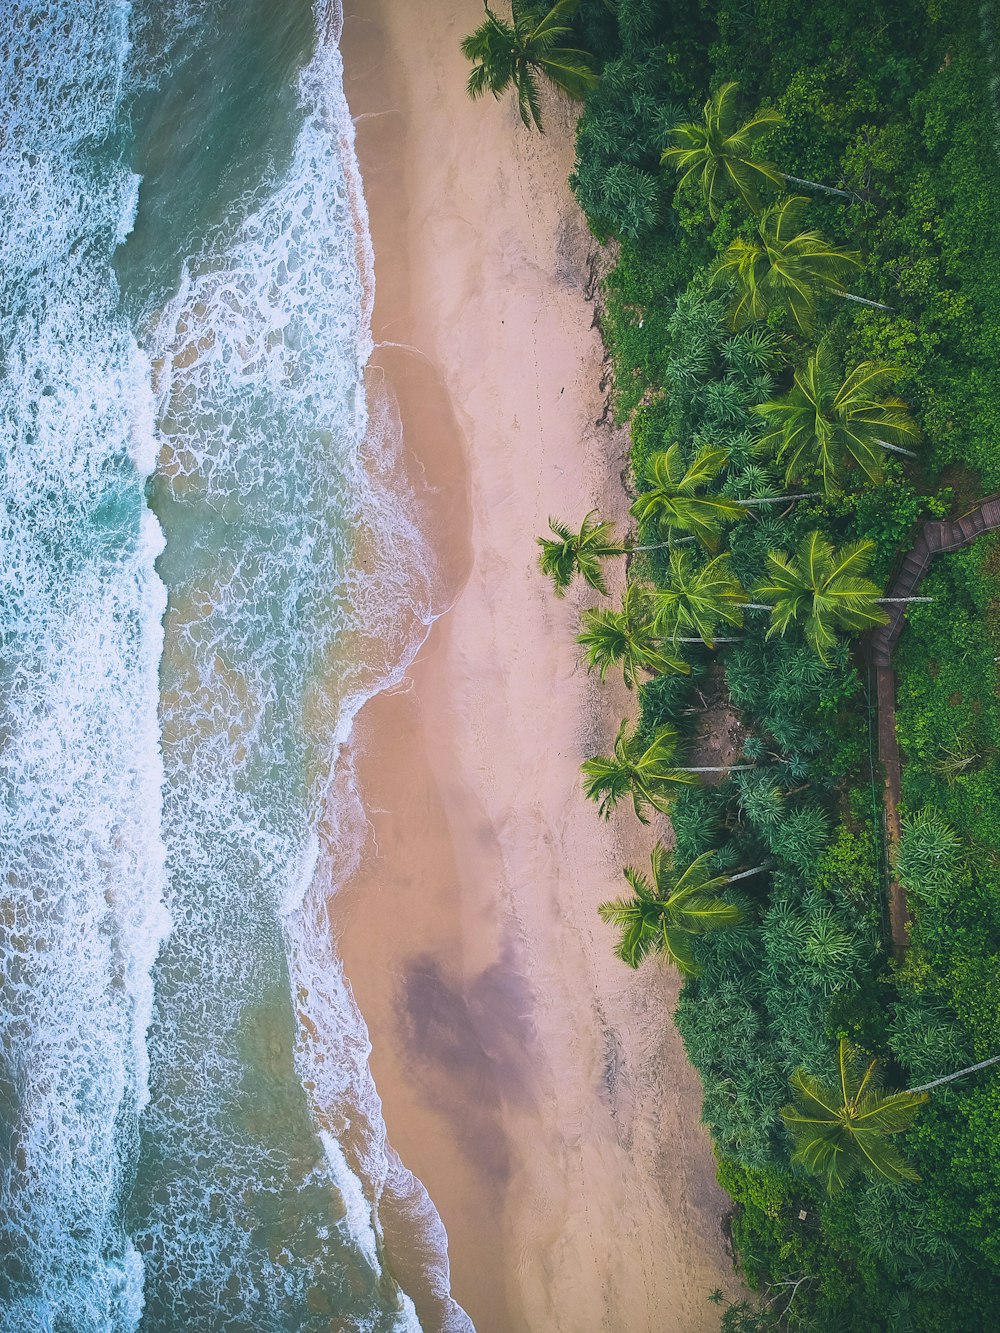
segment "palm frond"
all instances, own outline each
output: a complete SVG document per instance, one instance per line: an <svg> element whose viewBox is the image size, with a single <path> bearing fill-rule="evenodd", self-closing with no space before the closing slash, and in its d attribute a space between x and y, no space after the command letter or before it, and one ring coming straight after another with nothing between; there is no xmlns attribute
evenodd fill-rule
<svg viewBox="0 0 1000 1333"><path fill-rule="evenodd" d="M474 65L467 82L468 95L475 100L489 92L497 99L510 88L514 89L520 118L526 127L543 130L536 75L541 72L556 86L574 98L580 99L598 83L596 61L588 52L560 45L564 40L572 37L572 22L579 0L558 0L549 8L512 0L512 24L500 18L486 6L486 17L477 29L464 38L461 44L463 53Z"/></svg>
<svg viewBox="0 0 1000 1333"><path fill-rule="evenodd" d="M652 881L629 866L623 872L635 896L602 904L599 910L602 920L617 927L621 933L615 953L634 968L650 953L658 952L685 974L695 974L698 970L693 951L693 940L697 936L738 924L744 918L740 906L722 899L717 892L729 882L726 876L710 876L709 868L713 853L704 853L678 874L672 855L658 841L651 855Z"/></svg>
<svg viewBox="0 0 1000 1333"><path fill-rule="evenodd" d="M791 1079L793 1102L779 1111L795 1146L791 1160L819 1178L830 1193L836 1193L857 1169L895 1186L919 1178L889 1139L908 1129L920 1105L926 1100L927 1093L883 1092L879 1062L842 1038L838 1048L838 1083L832 1086L799 1068Z"/></svg>
<svg viewBox="0 0 1000 1333"><path fill-rule="evenodd" d="M736 102L737 88L736 83L726 83L716 90L705 104L701 121L679 123L670 133L672 143L664 150L661 161L681 172L681 185L700 172L702 190L714 219L726 195L740 198L754 212L761 212L761 189L767 186L782 186L783 176L773 164L755 157L756 142L782 120L778 112L763 110L741 125L737 124Z"/></svg>

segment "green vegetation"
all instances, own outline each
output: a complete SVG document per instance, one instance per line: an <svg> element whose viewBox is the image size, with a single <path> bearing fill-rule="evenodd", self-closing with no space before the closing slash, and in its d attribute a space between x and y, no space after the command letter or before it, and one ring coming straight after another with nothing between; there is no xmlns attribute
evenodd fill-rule
<svg viewBox="0 0 1000 1333"><path fill-rule="evenodd" d="M988 1067L1000 1045L1000 732L998 587L995 538L937 560L896 652L904 830L894 867L887 867L869 671L856 636L884 618L879 593L922 518L957 515L1000 483L1000 178L992 84L993 13L929 0L820 0L806 7L783 0L618 0L613 22L602 0L581 0L573 25L602 73L580 118L572 185L597 239L619 243L600 313L614 372L612 409L631 432L635 517L654 545L633 548L623 609L586 612L580 638L595 669L620 662L638 695L639 721L620 730L614 756L584 765L586 789L605 815L628 796L643 819L668 809L677 844L671 862L658 848L651 879L629 872L634 895L602 908L628 964L662 952L685 973L675 1021L701 1078L740 1268L759 1299L729 1306L722 1327L830 1333L973 1333L993 1327L1000 1288L1000 1079ZM742 720L743 752L720 785L704 785L695 765L707 683ZM674 896L686 872L711 865L707 901L739 911L715 931L686 928ZM914 922L905 961L890 960L884 915L889 873L905 884ZM737 866L764 866L734 898L727 881ZM790 482L820 489L774 504Z"/></svg>
<svg viewBox="0 0 1000 1333"><path fill-rule="evenodd" d="M838 1055L838 1082L830 1086L800 1068L791 1078L794 1103L780 1109L794 1145L791 1161L820 1178L830 1195L841 1189L855 1172L865 1171L894 1185L920 1180L915 1170L905 1162L890 1138L910 1128L918 1107L928 1099L928 1092L903 1091L887 1092L883 1089L879 1062L841 1038Z"/></svg>
<svg viewBox="0 0 1000 1333"><path fill-rule="evenodd" d="M784 465L787 479L818 475L828 496L841 489L850 467L858 467L870 481L878 483L883 478L882 451L892 451L913 458L917 456L903 445L917 442L921 434L904 401L880 392L896 377L893 367L863 361L841 382L830 349L822 343L801 369L795 371L792 388L782 398L759 404L754 408L772 428L760 441L762 450L774 453L775 461Z"/></svg>
<svg viewBox="0 0 1000 1333"><path fill-rule="evenodd" d="M866 670L848 635L882 619L878 592L921 517L942 515L996 485L1000 470L989 448L998 408L1000 244L986 237L985 221L996 209L992 108L978 96L986 71L977 23L914 2L875 15L856 3L790 9L776 0L702 9L620 0L620 37L598 51L605 72L580 121L573 185L598 237L618 236L621 255L604 288L603 330L614 363L614 413L632 426L636 519L662 539L688 532L697 542L635 558L633 628L656 642L701 639L685 651L690 674L656 675L639 687L642 740L666 725L692 736L693 694L716 658L747 733L741 770L724 787L680 786L669 800L680 865L711 853L717 866L767 863L742 900L743 921L685 939L692 965L676 1021L702 1079L740 1262L763 1302L726 1311L727 1328L975 1330L988 1327L1000 1285L1000 1090L988 1072L944 1089L924 1107L904 1088L995 1053L1000 1015L1000 875L995 866L1000 728L992 606L997 594L986 542L940 561L922 591L937 601L914 609L900 648L899 726L908 827L898 859L914 911L913 944L902 968L888 961L883 917L886 883ZM878 1094L885 1171L862 1170L831 1195L823 1185L841 1174L845 1155L787 1133L790 1099L836 1086L841 1038L884 1056L891 1092ZM823 491L781 506L739 506L798 480ZM781 199L793 171L842 192ZM727 625L742 631L736 644L714 637Z"/></svg>
<svg viewBox="0 0 1000 1333"><path fill-rule="evenodd" d="M634 688L642 673L657 675L675 673L690 674L690 662L664 651L664 643L653 627L648 592L638 583L631 581L624 592L620 611L594 609L585 611L581 617L582 631L577 640L586 648L585 657L589 669L598 669L602 682L612 665L621 664L625 683L629 689Z"/></svg>
<svg viewBox="0 0 1000 1333"><path fill-rule="evenodd" d="M556 595L562 597L578 574L589 586L606 595L607 589L603 575L603 560L623 555L631 548L619 544L615 539L613 525L595 521L593 511L586 515L578 532L553 518L548 521L553 538L539 537L538 543L542 549L539 561L542 572L552 579Z"/></svg>
<svg viewBox="0 0 1000 1333"><path fill-rule="evenodd" d="M594 57L582 50L562 44L572 36L571 20L580 0L558 0L551 8L521 0L512 0L512 18L509 22L495 14L484 1L486 16L482 24L462 42L463 53L474 64L466 85L469 96L475 100L489 92L498 100L510 88L514 91L521 120L528 127L542 128L537 79L539 73L569 96L579 99L597 83Z"/></svg>
<svg viewBox="0 0 1000 1333"><path fill-rule="evenodd" d="M669 571L663 575L650 599L654 625L658 631L670 634L677 643L681 630L688 630L708 647L714 647L715 630L719 623L742 626L744 622L744 610L751 606L737 578L732 571L728 554L719 555L706 563L699 563L691 552L674 549L670 553Z"/></svg>
<svg viewBox="0 0 1000 1333"><path fill-rule="evenodd" d="M732 498L719 492L707 493L705 489L725 467L727 457L726 450L707 445L700 447L689 464L685 464L679 445L673 444L647 461L643 481L649 489L642 490L631 507L631 512L639 521L640 529L652 526L669 538L675 532L691 533L709 553L719 549L723 524L746 518L750 508L771 504L784 504L794 499L813 497L800 495L759 496L754 498Z"/></svg>
<svg viewBox="0 0 1000 1333"><path fill-rule="evenodd" d="M769 185L782 186L783 177L776 167L754 157L754 149L761 137L781 122L781 115L772 109L762 108L751 119L738 123L738 86L730 81L717 89L706 102L702 120L677 124L670 133L671 144L663 152L661 161L681 172L681 186L694 179L706 200L713 221L727 197L738 196L755 215L762 211L761 192Z"/></svg>
<svg viewBox="0 0 1000 1333"><path fill-rule="evenodd" d="M597 802L600 816L607 819L621 800L630 797L637 817L644 823L648 822L647 809L651 808L662 813L668 812L676 786L697 783L700 774L732 772L731 766L684 765L678 762L680 740L677 730L669 725L660 726L647 744L640 731L627 736L628 722L626 718L619 727L612 756L597 756L584 762L582 766L585 796Z"/></svg>
<svg viewBox="0 0 1000 1333"><path fill-rule="evenodd" d="M770 635L783 632L802 619L806 640L825 666L829 665L830 651L836 642L835 629L843 629L859 633L887 620L886 614L879 605L879 589L866 575L875 543L867 539L850 543L838 550L818 530L804 534L794 557L774 550L768 552L765 580L757 589L757 595L772 599Z"/></svg>
<svg viewBox="0 0 1000 1333"><path fill-rule="evenodd" d="M751 234L735 236L713 269L713 283L732 290L729 318L735 329L786 312L800 332L807 335L815 328L818 307L824 295L846 295L843 279L852 269L860 267L860 256L834 246L816 230L802 228L810 201L800 197L790 197L766 210Z"/></svg>
<svg viewBox="0 0 1000 1333"><path fill-rule="evenodd" d="M740 905L723 897L722 893L738 876L710 875L712 852L703 853L678 875L669 854L658 842L651 855L652 879L627 866L623 872L633 891L632 896L601 904L599 910L602 920L617 927L621 934L615 953L634 969L651 953L660 953L684 973L695 974L698 968L692 949L693 938L709 931L739 924L745 915Z"/></svg>
<svg viewBox="0 0 1000 1333"><path fill-rule="evenodd" d="M740 503L717 493L705 494L705 489L718 475L726 461L726 451L707 445L697 451L689 464L685 464L679 445L673 443L668 449L655 455L647 462L644 479L649 488L640 493L630 509L642 528L653 526L665 537L674 532L691 533L710 552L718 551L723 523L738 520L745 515Z"/></svg>

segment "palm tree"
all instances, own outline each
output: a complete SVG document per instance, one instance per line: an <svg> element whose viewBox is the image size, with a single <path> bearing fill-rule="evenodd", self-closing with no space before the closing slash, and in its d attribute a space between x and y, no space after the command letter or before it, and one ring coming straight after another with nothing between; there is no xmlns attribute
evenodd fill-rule
<svg viewBox="0 0 1000 1333"><path fill-rule="evenodd" d="M753 153L755 142L783 120L778 112L765 109L741 125L737 124L736 107L737 83L723 84L706 102L702 121L681 123L670 133L675 142L662 153L662 162L673 166L682 173L680 184L698 175L712 218L717 216L719 205L725 195L735 193L755 214L761 210L760 189L769 184L781 186L782 174L772 164L756 160Z"/></svg>
<svg viewBox="0 0 1000 1333"><path fill-rule="evenodd" d="M585 517L578 532L574 532L565 525L553 518L549 518L549 527L558 540L542 537L536 539L542 550L538 561L542 572L553 579L556 595L563 596L576 574L580 574L589 585L604 595L609 595L602 571L602 561L607 558L627 554L631 548L615 541L613 524L593 520L597 510L592 510Z"/></svg>
<svg viewBox="0 0 1000 1333"><path fill-rule="evenodd" d="M791 1078L794 1102L781 1108L780 1114L790 1133L794 1147L792 1161L820 1178L829 1193L835 1193L860 1168L894 1184L920 1179L914 1169L908 1165L889 1139L909 1127L920 1105L927 1100L927 1093L907 1092L886 1093L882 1088L878 1062L841 1038L838 1055L839 1083L832 1087L799 1068Z"/></svg>
<svg viewBox="0 0 1000 1333"><path fill-rule="evenodd" d="M559 0L549 8L529 0L512 0L512 22L500 18L484 3L486 17L481 25L461 42L463 54L474 64L467 83L467 93L475 100L489 92L497 99L510 88L514 89L522 122L529 128L542 129L538 97L537 75L541 74L572 98L579 100L599 82L594 59L589 53L560 44L573 33L570 22L580 0Z"/></svg>
<svg viewBox="0 0 1000 1333"><path fill-rule="evenodd" d="M619 928L621 935L614 952L628 965L636 969L650 953L661 953L683 973L694 976L700 970L694 961L691 944L694 936L741 923L745 914L738 905L726 902L719 894L731 883L760 872L762 866L731 876L710 874L710 863L715 853L710 851L698 856L679 876L674 869L673 861L661 843L657 843L651 854L652 881L634 868L626 867L623 872L633 891L633 896L602 903L597 910L603 921Z"/></svg>
<svg viewBox="0 0 1000 1333"><path fill-rule="evenodd" d="M675 642L679 642L681 630L690 630L708 647L715 647L715 628L720 622L735 626L743 625L743 611L749 609L771 610L771 606L747 601L745 593L729 566L729 554L718 555L706 564L699 565L690 551L671 550L669 580L651 594L655 630L667 635Z"/></svg>
<svg viewBox="0 0 1000 1333"><path fill-rule="evenodd" d="M626 688L633 689L641 671L651 674L690 673L690 665L684 659L664 652L662 639L657 636L652 626L648 593L638 584L630 582L623 596L621 610L587 610L582 615L584 630L578 637L578 642L586 648L585 659L590 670L597 669L603 682L610 667L621 662Z"/></svg>
<svg viewBox="0 0 1000 1333"><path fill-rule="evenodd" d="M648 545L622 545L615 540L613 523L594 521L595 509L585 516L579 532L574 532L566 525L550 517L548 526L558 540L541 536L536 539L542 550L538 561L542 572L553 579L557 596L563 596L576 574L580 574L589 585L604 595L608 595L601 567L602 561L607 558L661 549L671 543L659 543ZM680 540L693 541L694 537Z"/></svg>
<svg viewBox="0 0 1000 1333"><path fill-rule="evenodd" d="M806 639L824 664L828 664L829 651L835 642L834 630L838 628L859 632L885 622L889 619L880 606L880 588L866 576L875 542L867 540L851 543L836 551L830 541L818 530L804 536L794 558L773 550L767 555L769 579L757 589L758 595L774 599L768 636L785 632L791 624L804 620Z"/></svg>
<svg viewBox="0 0 1000 1333"><path fill-rule="evenodd" d="M887 618L881 607L885 605L933 602L935 598L922 596L896 597L880 596L878 586L864 576L875 544L871 541L854 542L835 552L831 543L817 530L803 537L797 556L791 559L782 552L769 552L768 560L772 582L761 585L756 592L774 597L772 604L752 604L758 609L771 609L772 623L767 635L785 632L789 625L805 616L806 639L826 666L828 648L834 643L833 627L859 631L886 623Z"/></svg>
<svg viewBox="0 0 1000 1333"><path fill-rule="evenodd" d="M698 494L719 474L729 456L724 449L706 445L699 449L690 465L685 469L679 445L674 443L667 450L656 453L647 465L645 476L651 487L639 495L629 510L642 527L654 522L669 533L675 530L691 532L707 551L714 552L719 548L722 522L740 520L753 507L810 497L804 494L750 499L737 499L716 494Z"/></svg>
<svg viewBox="0 0 1000 1333"><path fill-rule="evenodd" d="M644 474L651 487L639 495L629 510L642 527L655 523L669 533L676 529L692 533L705 548L713 552L718 549L722 522L743 518L745 512L737 503L722 496L706 496L698 494L715 478L725 465L727 454L725 450L707 445L699 449L692 462L685 468L679 444L674 443L664 451L656 453L648 463Z"/></svg>
<svg viewBox="0 0 1000 1333"><path fill-rule="evenodd" d="M730 284L735 292L731 315L733 326L738 328L756 320L765 320L774 309L789 311L801 331L811 331L820 295L833 294L884 310L890 308L846 292L842 282L850 270L862 267L858 252L841 250L827 242L817 230L800 230L807 199L794 196L765 211L760 220L756 239L738 238L734 239L715 266L712 282Z"/></svg>
<svg viewBox="0 0 1000 1333"><path fill-rule="evenodd" d="M779 1110L795 1144L791 1160L820 1178L830 1194L837 1192L859 1168L894 1185L920 1179L914 1169L908 1165L888 1138L906 1130L931 1090L1000 1061L1000 1055L911 1089L895 1092L884 1092L878 1061L841 1038L838 1055L838 1084L831 1086L799 1069L791 1079L794 1101Z"/></svg>
<svg viewBox="0 0 1000 1333"><path fill-rule="evenodd" d="M846 467L853 461L873 483L883 476L883 450L916 456L902 445L919 442L920 431L902 398L886 395L898 372L889 365L864 361L841 381L832 351L822 342L803 368L795 372L793 387L783 398L757 405L752 410L767 419L772 429L761 439L762 448L773 448L777 459L786 465L786 481L818 472L827 495L837 490Z"/></svg>
<svg viewBox="0 0 1000 1333"><path fill-rule="evenodd" d="M761 211L760 190L770 185L780 186L786 181L846 198L853 197L849 192L792 176L779 170L773 163L757 159L753 154L757 140L785 121L778 111L763 109L740 125L737 120L736 95L739 87L734 81L721 86L706 102L701 121L681 123L670 132L675 143L663 152L661 160L683 173L680 184L697 175L713 218L717 216L720 201L727 194L736 194L755 214Z"/></svg>
<svg viewBox="0 0 1000 1333"><path fill-rule="evenodd" d="M585 796L598 802L599 815L607 820L622 798L631 796L635 812L641 823L648 823L647 806L664 813L668 810L672 789L679 785L695 785L701 773L738 771L750 766L682 766L677 763L679 737L675 728L666 724L657 730L648 746L644 746L637 732L627 736L627 718L618 729L612 757L598 756L585 761L582 766Z"/></svg>

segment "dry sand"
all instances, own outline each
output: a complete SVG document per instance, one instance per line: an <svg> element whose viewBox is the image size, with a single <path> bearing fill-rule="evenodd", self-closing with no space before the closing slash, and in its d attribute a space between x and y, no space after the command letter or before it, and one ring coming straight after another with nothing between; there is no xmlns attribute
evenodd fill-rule
<svg viewBox="0 0 1000 1333"><path fill-rule="evenodd" d="M406 441L427 484L431 532L451 608L436 624L402 688L374 699L359 717L353 746L371 831L362 869L332 908L348 976L372 1037L372 1065L393 1147L428 1189L448 1232L454 1294L482 1333L695 1332L719 1327L709 1290L734 1288L709 1140L699 1122L700 1088L669 1019L677 979L653 963L634 975L616 961L595 905L621 891L620 866L647 857L652 836L628 812L604 826L580 792L579 763L608 744L629 701L619 681L600 688L582 672L574 639L582 596L557 601L537 570L534 538L552 512L577 522L591 506L620 512L627 440L603 421L602 350L585 292L595 249L565 182L573 157L570 108L546 99L547 136L523 131L511 103L468 103L459 40L482 16L479 0L348 0L343 49L376 250L376 337L418 349L378 352L373 375L387 374L398 397ZM390 1221L388 1259L415 1296L426 1329L440 1327L443 1308L422 1285Z"/></svg>

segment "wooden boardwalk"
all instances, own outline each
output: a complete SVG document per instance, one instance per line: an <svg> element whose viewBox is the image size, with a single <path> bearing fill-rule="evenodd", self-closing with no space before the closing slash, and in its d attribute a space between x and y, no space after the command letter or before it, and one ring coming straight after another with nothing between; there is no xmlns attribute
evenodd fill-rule
<svg viewBox="0 0 1000 1333"><path fill-rule="evenodd" d="M892 872L893 853L900 839L901 763L896 730L896 683L892 663L892 653L905 625L906 604L891 604L886 609L890 617L888 623L875 629L868 637L868 650L876 684L878 752L883 771L886 830L890 851L889 916L892 947L898 959L909 945L910 916L904 890ZM954 520L927 520L921 525L914 545L901 562L886 595L901 598L915 596L936 555L953 551L970 544L982 535L1000 528L1000 492L981 501L961 518Z"/></svg>

